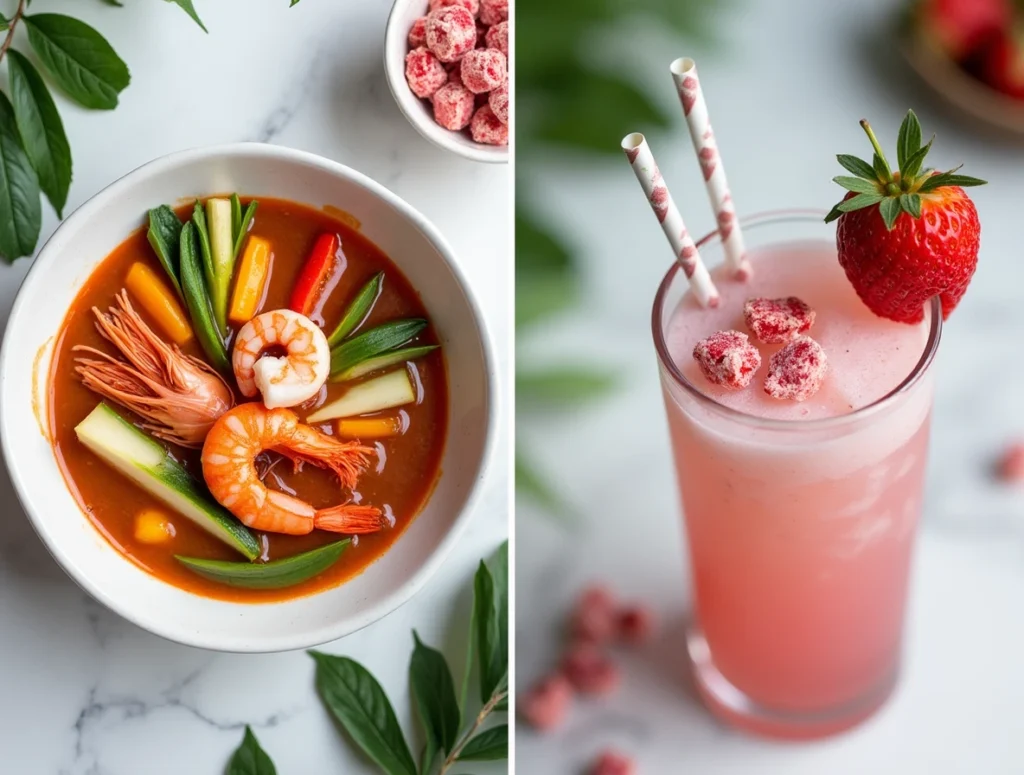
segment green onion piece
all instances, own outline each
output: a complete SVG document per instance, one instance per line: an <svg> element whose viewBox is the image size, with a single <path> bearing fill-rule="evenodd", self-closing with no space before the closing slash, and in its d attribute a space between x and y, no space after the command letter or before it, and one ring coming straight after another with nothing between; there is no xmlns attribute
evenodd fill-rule
<svg viewBox="0 0 1024 775"><path fill-rule="evenodd" d="M192 219L199 245L200 252L202 259L202 266L207 288L213 288L215 280L215 274L205 209L198 199L194 205Z"/></svg>
<svg viewBox="0 0 1024 775"><path fill-rule="evenodd" d="M248 205L243 214L235 237L234 250L236 258L241 249L242 243L254 219L258 204L257 200L251 200Z"/></svg>
<svg viewBox="0 0 1024 775"><path fill-rule="evenodd" d="M207 579L230 586L254 589L277 589L295 585L312 578L328 569L338 560L351 539L344 539L294 556L265 563L253 563L213 560L175 555L175 559L191 571Z"/></svg>
<svg viewBox="0 0 1024 775"><path fill-rule="evenodd" d="M168 205L161 205L148 211L149 226L147 234L147 238L174 287L178 295L183 298L179 277L179 243L182 224L173 210Z"/></svg>
<svg viewBox="0 0 1024 775"><path fill-rule="evenodd" d="M332 348L336 346L361 324L366 318L379 296L381 291L384 277L383 271L375 275L358 293L349 305L337 327L327 340Z"/></svg>
<svg viewBox="0 0 1024 775"><path fill-rule="evenodd" d="M404 345L420 333L428 325L426 320L417 318L389 322L369 330L343 343L331 351L331 380L335 381L337 375L370 358L376 357Z"/></svg>
<svg viewBox="0 0 1024 775"><path fill-rule="evenodd" d="M375 371L387 368L393 365L410 361L417 359L437 349L438 345L429 345L395 350L376 357L368 358L340 372L331 379L336 382L342 382L359 378Z"/></svg>
<svg viewBox="0 0 1024 775"><path fill-rule="evenodd" d="M203 278L203 274L196 244L196 227L192 221L183 226L180 237L180 266L182 290L196 336L203 350L214 367L227 377L232 373L224 343L212 317L210 304Z"/></svg>
<svg viewBox="0 0 1024 775"><path fill-rule="evenodd" d="M237 193L233 193L230 198L231 210L232 232L232 238L235 242L241 230L242 213L240 200ZM237 249L236 256L237 258Z"/></svg>

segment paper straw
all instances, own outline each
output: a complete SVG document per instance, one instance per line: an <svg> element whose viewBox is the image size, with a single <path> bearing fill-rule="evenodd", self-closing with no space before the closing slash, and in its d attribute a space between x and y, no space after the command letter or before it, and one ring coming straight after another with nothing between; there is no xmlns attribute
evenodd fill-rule
<svg viewBox="0 0 1024 775"><path fill-rule="evenodd" d="M687 58L680 58L671 63L670 68L686 118L694 148L698 156L708 195L717 221L719 233L724 247L726 265L732 275L741 280L748 279L753 272L747 259L744 242L732 200L721 158L719 154L694 60Z"/></svg>
<svg viewBox="0 0 1024 775"><path fill-rule="evenodd" d="M719 302L719 295L678 210L669 192L644 136L639 133L632 133L624 138L621 145L678 261L681 265L697 300L702 307L716 307Z"/></svg>

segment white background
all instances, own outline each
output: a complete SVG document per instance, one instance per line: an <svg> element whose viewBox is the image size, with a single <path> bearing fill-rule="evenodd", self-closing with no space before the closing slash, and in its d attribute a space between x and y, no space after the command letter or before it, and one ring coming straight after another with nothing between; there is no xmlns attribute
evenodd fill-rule
<svg viewBox="0 0 1024 775"><path fill-rule="evenodd" d="M244 140L268 141L312 151L347 164L385 185L433 220L453 246L485 312L495 342L503 389L508 375L508 167L466 162L425 142L397 111L384 79L382 56L388 0L307 0L290 9L287 0L195 0L210 33L206 36L178 7L155 0L140 0L115 9L95 0L36 0L31 11L73 13L98 28L129 65L133 80L114 113L84 111L57 97L75 160L68 212L113 180L157 156L186 147ZM344 742L313 691L313 661L302 652L262 656L220 655L170 644L133 627L86 597L51 560L18 506L5 471L0 466L0 773L14 775L195 775L220 773L249 722L283 774L376 772ZM323 649L357 658L372 670L390 694L406 729L413 729L407 696L407 670L414 626L426 642L442 647L458 666L464 656L471 578L480 557L490 554L507 534L508 435L502 430L490 479L467 532L435 578L412 601L380 623ZM5 320L29 260L0 268L0 326ZM43 240L56 228L56 218L44 204ZM28 51L24 30L17 31L16 46ZM472 768L478 773L503 771L497 764Z"/></svg>
<svg viewBox="0 0 1024 775"><path fill-rule="evenodd" d="M585 307L541 337L518 345L520 354L561 362L578 357L605 364L619 374L622 388L610 399L564 418L544 417L522 425L532 460L550 474L582 514L576 529L565 529L520 504L518 511L517 683L520 690L558 658L561 622L575 592L589 580L607 580L623 594L653 601L666 621L664 636L651 650L626 658L624 689L608 702L579 702L562 733L542 739L519 725L517 770L533 774L578 772L605 744L635 754L642 773L709 775L890 775L1009 774L1024 771L1024 492L993 485L988 466L1007 441L1024 434L1022 335L1024 328L1021 194L1024 146L986 134L942 108L904 67L887 37L898 3L887 0L738 0L721 11L723 45L708 51L681 45L648 28L616 30L601 60L644 78L678 124L670 134L649 133L650 144L692 232L705 234L714 224L667 66L677 55L695 55L739 214L788 207L830 208L841 197L835 153L870 154L857 120L869 118L888 149L894 149L897 126L909 106L919 113L926 135L939 134L929 163L945 168L966 161L965 172L992 182L972 192L983 221L980 267L965 299L945 329L940 357L924 522L913 574L905 671L898 693L877 717L850 733L821 743L785 744L747 738L720 726L696 703L686 681L680 624L689 604L680 521L649 323L654 290L671 259L662 235L624 158L599 163L556 157L533 184L537 210L561 227L589 268Z"/></svg>

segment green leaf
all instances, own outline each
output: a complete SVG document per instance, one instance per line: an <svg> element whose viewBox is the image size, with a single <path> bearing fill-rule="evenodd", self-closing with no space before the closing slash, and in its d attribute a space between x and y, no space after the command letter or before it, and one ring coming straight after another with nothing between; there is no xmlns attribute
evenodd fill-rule
<svg viewBox="0 0 1024 775"><path fill-rule="evenodd" d="M897 151L898 165L902 172L907 160L920 149L922 137L921 125L913 110L908 110L907 114L899 129L897 144Z"/></svg>
<svg viewBox="0 0 1024 775"><path fill-rule="evenodd" d="M615 384L614 375L607 371L580 366L565 366L539 370L517 370L515 382L517 401L521 400L527 403L548 404L575 404L579 402L593 399L608 393Z"/></svg>
<svg viewBox="0 0 1024 775"><path fill-rule="evenodd" d="M486 761L503 760L508 758L508 725L500 725L480 733L469 741L458 756L458 761Z"/></svg>
<svg viewBox="0 0 1024 775"><path fill-rule="evenodd" d="M412 318L393 321L382 324L344 342L331 351L330 375L333 380L355 365L393 350L405 344L421 333L427 325L427 321L420 318Z"/></svg>
<svg viewBox="0 0 1024 775"><path fill-rule="evenodd" d="M217 560L174 555L174 559L194 573L212 581L229 586L253 589L280 589L297 585L323 573L338 561L346 547L351 543L347 538L300 553L261 563L238 561Z"/></svg>
<svg viewBox="0 0 1024 775"><path fill-rule="evenodd" d="M554 515L565 516L568 512L566 505L549 483L533 466L528 460L518 442L515 458L515 485L517 493L522 493L539 506Z"/></svg>
<svg viewBox="0 0 1024 775"><path fill-rule="evenodd" d="M0 31L7 30L9 27L9 22L8 18L4 15L0 13Z"/></svg>
<svg viewBox="0 0 1024 775"><path fill-rule="evenodd" d="M40 187L47 196L58 216L62 219L72 175L72 165L70 149L61 118L45 83L33 65L21 54L14 50L8 50L8 57L11 97L18 126L24 145L25 151L35 169Z"/></svg>
<svg viewBox="0 0 1024 775"><path fill-rule="evenodd" d="M361 750L388 775L417 775L417 769L390 702L383 689L373 676L360 664L348 658L328 655L317 651L308 651L316 663L316 687L327 708Z"/></svg>
<svg viewBox="0 0 1024 775"><path fill-rule="evenodd" d="M183 297L180 281L180 237L183 225L173 210L168 205L162 205L148 211L149 225L147 233L147 238L179 296Z"/></svg>
<svg viewBox="0 0 1024 775"><path fill-rule="evenodd" d="M873 181L878 179L874 169L868 163L853 155L839 154L836 158L843 167L855 175Z"/></svg>
<svg viewBox="0 0 1024 775"><path fill-rule="evenodd" d="M118 95L130 82L130 71L106 40L92 27L74 18L59 14L38 14L24 17L30 43L43 65L57 84L70 96L85 107L96 109L114 109L118 103Z"/></svg>
<svg viewBox="0 0 1024 775"><path fill-rule="evenodd" d="M547 227L538 223L523 209L524 203L518 202L515 223L516 269L517 276L537 271L544 272L576 269L568 249L553 236Z"/></svg>
<svg viewBox="0 0 1024 775"><path fill-rule="evenodd" d="M919 189L919 193L926 193L942 187L951 186L971 187L975 186L986 185L987 181L969 176L955 174L951 171L928 177L922 184Z"/></svg>
<svg viewBox="0 0 1024 775"><path fill-rule="evenodd" d="M290 0L289 8L294 6L300 2L300 0Z"/></svg>
<svg viewBox="0 0 1024 775"><path fill-rule="evenodd" d="M841 212L850 212L864 208L880 202L885 198L880 194L859 194L838 204L837 207Z"/></svg>
<svg viewBox="0 0 1024 775"><path fill-rule="evenodd" d="M841 176L836 176L833 181L846 189L858 193L880 193L878 181L874 180L869 181L859 177Z"/></svg>
<svg viewBox="0 0 1024 775"><path fill-rule="evenodd" d="M515 307L515 322L517 327L525 328L538 323L570 308L577 301L579 292L579 282L575 275L559 272L538 273L530 277L519 277L517 271Z"/></svg>
<svg viewBox="0 0 1024 775"><path fill-rule="evenodd" d="M461 721L459 707L452 676L444 656L438 651L422 643L417 633L413 630L414 646L409 669L410 687L427 742L426 760L433 760L429 750L440 750L447 756L456 742Z"/></svg>
<svg viewBox="0 0 1024 775"><path fill-rule="evenodd" d="M243 740L232 756L228 766L227 775L277 775L277 771L270 757L261 747L248 724L245 728Z"/></svg>
<svg viewBox="0 0 1024 775"><path fill-rule="evenodd" d="M474 661L475 647L475 643L477 636L476 613L475 600L470 612L468 641L459 696L459 708L463 717L468 716L467 707L467 703L469 695L469 689Z"/></svg>
<svg viewBox="0 0 1024 775"><path fill-rule="evenodd" d="M920 171L922 163L930 151L935 138L934 134L927 144L916 151L901 165L901 182L911 181L917 176Z"/></svg>
<svg viewBox="0 0 1024 775"><path fill-rule="evenodd" d="M328 346L335 347L362 324L373 307L380 295L384 278L384 273L382 270L372 277L358 292L346 309L338 325L328 338Z"/></svg>
<svg viewBox="0 0 1024 775"><path fill-rule="evenodd" d="M613 74L594 69L585 63L567 63L563 72L548 83L543 110L539 112L535 132L538 139L564 147L610 155L621 155L620 141L623 135L641 125L649 130L669 127L672 121L647 95L631 82Z"/></svg>
<svg viewBox="0 0 1024 775"><path fill-rule="evenodd" d="M124 4L118 0L100 0L108 5L116 7L124 7Z"/></svg>
<svg viewBox="0 0 1024 775"><path fill-rule="evenodd" d="M841 217L843 213L839 205L835 205L826 216L824 220L826 224L834 221Z"/></svg>
<svg viewBox="0 0 1024 775"><path fill-rule="evenodd" d="M182 291L192 322L194 333L211 364L223 375L232 375L232 370L224 344L212 315L212 310L204 281L197 243L195 224L191 220L183 226L180 234L179 247L180 262L179 267Z"/></svg>
<svg viewBox="0 0 1024 775"><path fill-rule="evenodd" d="M30 255L35 248L41 226L40 190L36 174L26 153L19 134L13 107L7 97L0 91L0 257L9 262L20 257Z"/></svg>
<svg viewBox="0 0 1024 775"><path fill-rule="evenodd" d="M881 156L876 153L873 157L873 165L875 174L877 178L887 183L892 181L892 174L886 162Z"/></svg>
<svg viewBox="0 0 1024 775"><path fill-rule="evenodd" d="M490 564L481 561L474 581L474 603L477 628L477 651L480 671L481 702L486 704L507 678L508 656L508 596L507 551L507 540L500 548Z"/></svg>
<svg viewBox="0 0 1024 775"><path fill-rule="evenodd" d="M177 5L187 13L205 33L208 31L195 10L192 0L167 0Z"/></svg>
<svg viewBox="0 0 1024 775"><path fill-rule="evenodd" d="M885 197L879 206L879 210L887 229L892 230L901 211L900 199L892 197Z"/></svg>
<svg viewBox="0 0 1024 775"><path fill-rule="evenodd" d="M900 204L902 209L914 218L921 218L921 197L917 194L904 194L900 196Z"/></svg>

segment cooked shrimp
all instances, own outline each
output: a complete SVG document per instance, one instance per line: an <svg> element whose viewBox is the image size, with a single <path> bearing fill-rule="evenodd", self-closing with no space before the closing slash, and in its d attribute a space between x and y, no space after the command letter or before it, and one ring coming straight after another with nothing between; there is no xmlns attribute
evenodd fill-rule
<svg viewBox="0 0 1024 775"><path fill-rule="evenodd" d="M93 307L98 332L119 350L123 359L84 345L75 346L73 350L90 354L92 358L77 357L75 369L87 388L137 414L142 420L141 426L159 438L186 447L200 447L213 423L235 403L230 389L221 376L203 361L185 354L175 345L165 342L154 333L133 308L123 289L116 297L118 308L112 307L106 314Z"/></svg>
<svg viewBox="0 0 1024 775"><path fill-rule="evenodd" d="M352 490L375 450L355 442L341 442L299 421L295 413L285 408L267 409L259 401L239 405L221 417L207 435L202 454L202 465L204 477L213 497L250 528L270 532L303 535L315 528L349 534L378 532L387 524L379 508L348 503L324 509L316 509L307 502L286 493L266 488L258 475L255 459L264 450L275 451L290 458L297 465L308 463L333 470L343 487Z"/></svg>
<svg viewBox="0 0 1024 775"><path fill-rule="evenodd" d="M252 319L239 330L235 340L232 357L232 366L242 395L252 398L260 393L267 408L291 407L302 403L317 394L327 379L330 371L330 350L326 337L318 326L307 317L288 309L281 309L263 313ZM267 349L276 346L284 347L286 354L283 358L264 354Z"/></svg>

